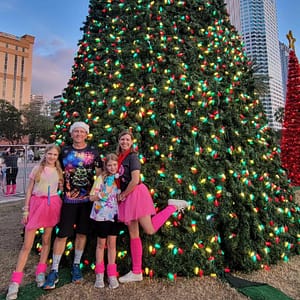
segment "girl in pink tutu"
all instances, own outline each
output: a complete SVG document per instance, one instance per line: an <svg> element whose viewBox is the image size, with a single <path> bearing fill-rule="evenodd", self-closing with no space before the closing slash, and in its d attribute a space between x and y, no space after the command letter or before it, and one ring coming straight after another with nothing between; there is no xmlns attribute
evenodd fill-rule
<svg viewBox="0 0 300 300"><path fill-rule="evenodd" d="M139 233L139 224L147 234L154 234L167 220L177 210L184 210L188 205L187 201L181 200L169 199L167 207L156 214L152 198L146 186L140 180L140 174L141 166L137 155L132 148L134 137L130 131L123 131L119 136L117 152L118 156L119 173L119 177L118 181L121 192L118 197L119 203L119 220L125 223L128 227L130 238L130 245L132 265L132 270L125 275L119 278L119 282L123 283L143 280L142 271L142 244Z"/></svg>
<svg viewBox="0 0 300 300"><path fill-rule="evenodd" d="M63 186L63 173L58 159L60 152L60 148L55 145L49 145L45 151L44 157L38 166L35 166L29 176L29 181L26 194L22 221L25 227L24 243L20 252L15 270L12 274L10 283L6 299L17 299L18 292L23 276L23 270L25 266L34 241L36 230L43 227L44 231L42 238L42 249L40 255L40 260L36 268L36 278L37 286L40 287L44 284L47 265L47 260L50 249L52 229L58 223L59 219L62 202L58 192Z"/></svg>

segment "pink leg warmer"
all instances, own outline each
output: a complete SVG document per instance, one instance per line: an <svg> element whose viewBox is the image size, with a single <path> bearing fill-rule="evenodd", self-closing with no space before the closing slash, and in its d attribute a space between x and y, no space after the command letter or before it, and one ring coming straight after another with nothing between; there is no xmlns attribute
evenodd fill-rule
<svg viewBox="0 0 300 300"><path fill-rule="evenodd" d="M115 264L108 264L107 267L107 275L110 276L117 276L117 265Z"/></svg>
<svg viewBox="0 0 300 300"><path fill-rule="evenodd" d="M37 265L35 274L37 275L41 273L46 273L47 268L47 264L42 263L38 263L38 265Z"/></svg>
<svg viewBox="0 0 300 300"><path fill-rule="evenodd" d="M95 273L97 274L104 273L105 268L103 260L101 263L97 263L95 267Z"/></svg>
<svg viewBox="0 0 300 300"><path fill-rule="evenodd" d="M24 273L22 272L13 272L11 278L11 282L14 282L19 284L20 285L22 281Z"/></svg>
<svg viewBox="0 0 300 300"><path fill-rule="evenodd" d="M154 216L153 216L151 220L152 220L152 224L156 232L161 226L163 226L168 219L177 209L175 206L171 205L169 205L164 209Z"/></svg>
<svg viewBox="0 0 300 300"><path fill-rule="evenodd" d="M142 271L142 243L140 238L133 238L135 239L130 239L130 244L132 263L132 272L136 274L140 274Z"/></svg>

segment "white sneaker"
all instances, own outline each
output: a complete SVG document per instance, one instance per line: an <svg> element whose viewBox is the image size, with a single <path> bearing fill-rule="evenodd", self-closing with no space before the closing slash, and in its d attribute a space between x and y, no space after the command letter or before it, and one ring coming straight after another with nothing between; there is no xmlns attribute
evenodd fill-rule
<svg viewBox="0 0 300 300"><path fill-rule="evenodd" d="M130 282L141 281L143 280L143 276L142 273L138 274L136 274L131 271L130 272L123 276L119 278L119 282L124 283Z"/></svg>
<svg viewBox="0 0 300 300"><path fill-rule="evenodd" d="M19 288L19 284L15 282L11 282L9 285L8 292L6 298L6 300L12 300L17 299Z"/></svg>
<svg viewBox="0 0 300 300"><path fill-rule="evenodd" d="M98 273L97 275L96 273L96 278L94 286L96 288L103 288L105 287L104 280L104 273Z"/></svg>
<svg viewBox="0 0 300 300"><path fill-rule="evenodd" d="M177 207L177 211L179 211L183 212L185 208L187 208L189 204L188 203L187 201L183 200L173 199L169 199L168 201L168 205L172 205Z"/></svg>
<svg viewBox="0 0 300 300"><path fill-rule="evenodd" d="M37 287L42 287L44 285L45 281L45 273L41 272L43 273L40 273L36 275L36 279Z"/></svg>
<svg viewBox="0 0 300 300"><path fill-rule="evenodd" d="M115 276L109 276L108 279L109 284L109 288L114 289L119 287L119 283L117 277Z"/></svg>

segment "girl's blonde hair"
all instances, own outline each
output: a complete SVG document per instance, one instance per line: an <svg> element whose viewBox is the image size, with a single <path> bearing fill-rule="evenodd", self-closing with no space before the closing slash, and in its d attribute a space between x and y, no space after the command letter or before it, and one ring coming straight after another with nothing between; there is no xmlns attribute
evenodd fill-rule
<svg viewBox="0 0 300 300"><path fill-rule="evenodd" d="M51 144L47 146L45 150L45 153L39 165L39 167L36 173L35 177L35 181L38 182L40 181L40 177L46 165L46 155L49 151L53 149L57 150L57 151L59 155L61 151L60 147L54 144ZM60 184L63 184L63 171L60 163L59 160L56 160L55 165L58 175Z"/></svg>
<svg viewBox="0 0 300 300"><path fill-rule="evenodd" d="M114 153L110 153L106 155L104 161L104 171L102 173L103 179L104 179L110 175L107 170L107 163L112 160L113 161L119 162L118 161L118 156Z"/></svg>
<svg viewBox="0 0 300 300"><path fill-rule="evenodd" d="M120 140L122 136L127 135L129 135L131 137L132 141L134 141L134 137L131 131L129 130L124 130L119 134L118 139L118 143L120 141L119 140ZM118 156L122 151L121 150L121 148L119 144L117 145L117 149L116 152ZM133 145L131 148L131 152L137 152L133 149Z"/></svg>

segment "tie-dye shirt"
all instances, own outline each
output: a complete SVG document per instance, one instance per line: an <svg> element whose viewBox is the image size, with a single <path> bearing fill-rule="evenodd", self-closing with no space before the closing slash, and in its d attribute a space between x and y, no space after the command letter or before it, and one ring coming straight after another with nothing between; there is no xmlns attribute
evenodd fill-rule
<svg viewBox="0 0 300 300"><path fill-rule="evenodd" d="M54 167L49 167L45 166L43 172L41 172L40 178L39 182L35 182L33 189L32 194L36 196L50 196L57 195L58 186L59 180L59 176L56 168ZM29 176L30 179L35 180L35 177L37 172L39 168L39 166L35 166L31 172Z"/></svg>
<svg viewBox="0 0 300 300"><path fill-rule="evenodd" d="M99 200L94 202L90 217L96 221L114 221L118 213L118 209L117 196L119 192L117 185L115 181L115 175L107 176L104 180L101 175L97 177L90 194L93 195L97 195L99 198Z"/></svg>

